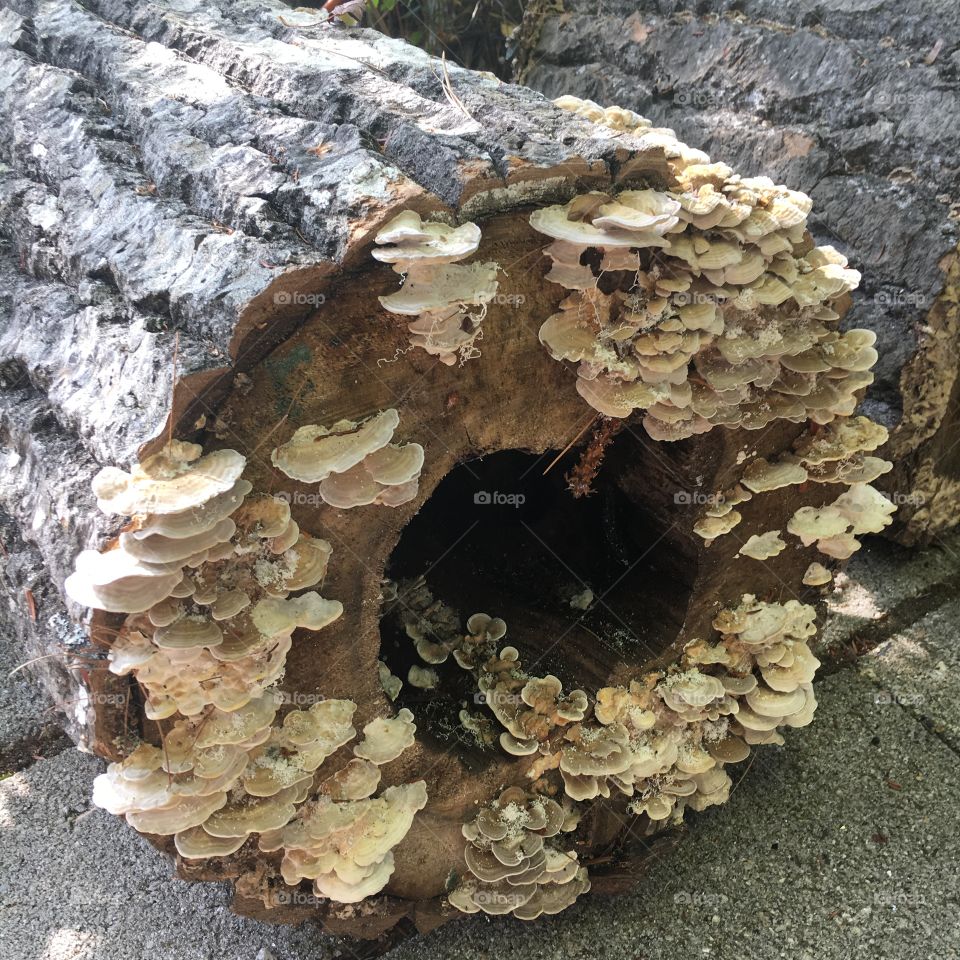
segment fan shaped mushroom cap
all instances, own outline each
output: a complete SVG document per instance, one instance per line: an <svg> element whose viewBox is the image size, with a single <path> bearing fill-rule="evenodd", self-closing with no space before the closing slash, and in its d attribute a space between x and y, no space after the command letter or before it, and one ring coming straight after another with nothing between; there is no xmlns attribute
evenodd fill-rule
<svg viewBox="0 0 960 960"><path fill-rule="evenodd" d="M271 725L281 702L281 696L274 691L268 690L236 711L229 712L214 710L207 716L197 734L196 745L201 748L221 744L238 744L251 738Z"/></svg>
<svg viewBox="0 0 960 960"><path fill-rule="evenodd" d="M750 557L759 560L765 560L778 555L786 548L786 544L780 536L780 530L772 530L759 535L753 535L741 546L738 555Z"/></svg>
<svg viewBox="0 0 960 960"><path fill-rule="evenodd" d="M248 793L255 796L271 796L306 779L312 780L312 774L330 756L352 739L357 732L350 722L357 705L350 700L325 700L313 705L308 711L293 711L286 716L280 729L273 729L269 741L250 753L249 763L243 777L243 784Z"/></svg>
<svg viewBox="0 0 960 960"><path fill-rule="evenodd" d="M401 445L390 444L369 455L362 463L376 483L390 486L404 484L419 476L424 464L424 449L419 443L408 443Z"/></svg>
<svg viewBox="0 0 960 960"><path fill-rule="evenodd" d="M413 713L404 707L394 718L376 718L363 728L363 740L353 748L355 756L379 765L387 763L397 758L404 750L413 745L415 738L416 726L413 722Z"/></svg>
<svg viewBox="0 0 960 960"><path fill-rule="evenodd" d="M787 528L790 533L799 537L806 547L822 538L827 538L846 533L850 522L839 510L832 506L817 508L806 506L798 509L788 521Z"/></svg>
<svg viewBox="0 0 960 960"><path fill-rule="evenodd" d="M280 831L284 855L280 873L289 885L304 879L314 879L315 890L340 902L352 903L378 892L386 885L393 868L392 850L408 832L416 813L425 806L427 798L425 781L390 787L380 797L340 803L325 797L307 805L298 818ZM266 837L268 850L277 848L276 839Z"/></svg>
<svg viewBox="0 0 960 960"><path fill-rule="evenodd" d="M210 612L213 619L217 621L229 620L237 615L250 604L250 598L247 593L239 589L234 589L221 592L210 606Z"/></svg>
<svg viewBox="0 0 960 960"><path fill-rule="evenodd" d="M414 316L436 310L441 310L453 304L467 304L480 305L490 302L496 294L498 286L497 275L500 267L494 262L478 262L465 265L448 263L438 264L415 264L409 271L401 289L396 293L378 298L383 307L395 314Z"/></svg>
<svg viewBox="0 0 960 960"><path fill-rule="evenodd" d="M805 435L794 447L795 455L807 466L814 466L835 460L843 460L857 453L874 451L888 440L888 432L886 428L862 416L852 418L834 420L817 433Z"/></svg>
<svg viewBox="0 0 960 960"><path fill-rule="evenodd" d="M677 214L681 206L680 202L667 194L647 189L620 192L615 202L604 204L599 207L592 221L594 226L602 230L610 229L650 232L661 235L677 224L678 220Z"/></svg>
<svg viewBox="0 0 960 960"><path fill-rule="evenodd" d="M812 562L808 567L805 572L802 579L803 584L809 586L819 586L824 585L832 581L833 575L828 569L818 562Z"/></svg>
<svg viewBox="0 0 960 960"><path fill-rule="evenodd" d="M281 537L289 528L291 521L290 507L287 501L278 497L266 495L258 495L246 500L232 517L238 528L246 534L266 539Z"/></svg>
<svg viewBox="0 0 960 960"><path fill-rule="evenodd" d="M328 541L301 533L293 546L287 549L285 556L295 561L294 569L283 577L283 585L286 590L296 591L318 584L326 574L329 559L332 554L332 548Z"/></svg>
<svg viewBox="0 0 960 960"><path fill-rule="evenodd" d="M152 564L140 561L122 549L115 549L104 553L92 550L84 550L77 556L75 572L67 577L64 585L67 595L78 604L110 612L138 613L145 611L169 595L181 578L180 566L174 563Z"/></svg>
<svg viewBox="0 0 960 960"><path fill-rule="evenodd" d="M721 740L713 742L707 742L706 749L718 763L735 763L740 762L748 757L750 752L748 744L738 737L730 735Z"/></svg>
<svg viewBox="0 0 960 960"><path fill-rule="evenodd" d="M742 515L737 511L732 509L721 516L706 516L701 518L695 523L693 528L695 532L709 542L718 537L727 534L742 521Z"/></svg>
<svg viewBox="0 0 960 960"><path fill-rule="evenodd" d="M896 506L879 491L866 483L858 483L853 485L832 504L850 522L852 534L879 533L892 522L892 514L897 510Z"/></svg>
<svg viewBox="0 0 960 960"><path fill-rule="evenodd" d="M295 598L288 599L266 598L258 602L252 609L251 616L253 622L263 636L272 637L291 633L299 627L318 630L339 618L343 611L343 605L338 601L327 600L312 591Z"/></svg>
<svg viewBox="0 0 960 960"><path fill-rule="evenodd" d="M413 211L405 211L386 225L376 236L374 241L382 246L372 251L372 255L379 261L389 263L410 263L421 261L444 263L460 260L476 251L481 237L480 229L476 224L468 222L456 228L437 222L425 222Z"/></svg>
<svg viewBox="0 0 960 960"><path fill-rule="evenodd" d="M217 495L231 490L245 466L245 458L234 450L219 450L201 457L201 449L198 445L172 441L160 452L150 457L127 473L115 467L105 467L92 481L99 508L105 513L119 515L179 513L204 504Z"/></svg>
<svg viewBox="0 0 960 960"><path fill-rule="evenodd" d="M183 617L164 627L160 627L154 632L153 643L162 649L179 650L216 646L222 642L223 634L216 622L203 616Z"/></svg>
<svg viewBox="0 0 960 960"><path fill-rule="evenodd" d="M821 538L817 542L817 549L822 553L835 559L847 559L860 549L861 544L852 533L845 533L834 536Z"/></svg>
<svg viewBox="0 0 960 960"><path fill-rule="evenodd" d="M319 425L307 425L299 428L290 440L276 448L271 455L272 463L292 479L312 483L324 480L332 474L345 472L360 463L365 457L389 443L399 423L399 415L395 409L387 409L360 423L347 420L338 421L329 429Z"/></svg>
<svg viewBox="0 0 960 960"><path fill-rule="evenodd" d="M131 536L136 539L145 539L156 535L173 539L191 538L212 528L239 508L252 489L252 485L246 480L241 478L236 480L231 488L200 505L177 513L150 515L145 517L139 528L131 532Z"/></svg>
<svg viewBox="0 0 960 960"><path fill-rule="evenodd" d="M811 683L820 664L805 642L788 641L790 660L784 658L783 662L762 665L760 669L764 681L770 689L786 693L790 693L799 686Z"/></svg>
<svg viewBox="0 0 960 960"><path fill-rule="evenodd" d="M628 247L669 247L671 242L651 229L644 231L636 229L628 230L620 228L603 228L597 227L583 220L569 219L575 200L567 204L541 208L533 211L530 216L530 224L537 231L555 239L579 245L605 248Z"/></svg>
<svg viewBox="0 0 960 960"><path fill-rule="evenodd" d="M786 461L771 464L762 458L758 458L746 468L740 482L754 493L762 493L795 484L800 484L806 481L808 475L806 470L798 463Z"/></svg>
<svg viewBox="0 0 960 960"><path fill-rule="evenodd" d="M184 562L197 553L226 542L234 535L236 528L234 521L228 517L221 520L214 525L195 535L179 538L169 538L159 533L140 538L126 532L120 535L120 548L141 562L160 564Z"/></svg>
<svg viewBox="0 0 960 960"><path fill-rule="evenodd" d="M225 805L228 796L224 791L204 796L186 796L178 797L169 806L136 812L132 811L125 815L128 823L140 832L157 835L172 835L201 825Z"/></svg>
<svg viewBox="0 0 960 960"><path fill-rule="evenodd" d="M806 699L802 689L798 688L789 692L776 691L763 686L759 686L745 696L746 702L753 711L760 716L782 718L797 712L805 705Z"/></svg>
<svg viewBox="0 0 960 960"><path fill-rule="evenodd" d="M348 801L366 799L375 792L381 781L381 771L377 765L365 759L352 759L342 768L321 783L321 791L335 801Z"/></svg>
<svg viewBox="0 0 960 960"><path fill-rule="evenodd" d="M644 408L669 397L668 388L638 381L630 383L615 380L605 377L599 377L594 380L577 379L576 386L577 391L593 408L606 416L622 419L628 417L638 408Z"/></svg>
<svg viewBox="0 0 960 960"><path fill-rule="evenodd" d="M268 797L245 795L224 804L203 821L203 829L213 837L223 839L247 837L252 833L261 833L282 827L291 821L296 813L295 799L298 795L297 787L290 787Z"/></svg>
<svg viewBox="0 0 960 960"><path fill-rule="evenodd" d="M230 856L242 847L247 837L225 838L214 837L205 831L201 825L176 833L174 837L175 846L179 854L186 859L207 859L217 857Z"/></svg>

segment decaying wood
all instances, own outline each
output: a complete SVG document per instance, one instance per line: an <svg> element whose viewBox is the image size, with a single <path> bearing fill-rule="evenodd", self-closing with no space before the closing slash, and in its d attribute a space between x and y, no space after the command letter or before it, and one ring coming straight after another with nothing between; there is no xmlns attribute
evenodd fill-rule
<svg viewBox="0 0 960 960"><path fill-rule="evenodd" d="M96 512L89 480L105 464L129 465L173 435L243 452L254 489L285 494L302 529L323 532L335 552L323 589L350 613L324 631L299 638L287 661L286 682L293 692L354 699L357 727L393 709L380 686L376 660L400 654L381 617L381 582L427 572L435 593L465 617L481 609L508 621L511 644L572 687L624 683L644 667L672 662L686 642L707 636L721 602L748 594L786 599L816 553L796 546L763 564L731 562L747 537L783 527L795 509L835 497L828 484L792 488L744 504L737 533L709 546L690 532L704 505L693 492L728 490L739 477L745 452L774 459L804 430L802 424L776 423L745 438L722 428L677 444L657 444L632 423L602 448L595 495L574 503L563 479L584 451L579 436L596 416L576 393L574 373L545 353L536 332L567 292L545 281L544 239L528 225L529 208L599 187L654 181L665 172L662 151L644 150L552 105L541 94L439 63L408 45L362 30L314 26L273 0L88 1L10 0L0 15L4 70L0 71L0 311L0 496L21 537L7 548L36 555L49 587L16 613L39 657L63 652L65 616L57 592L81 548L102 546L118 529ZM384 895L367 912L275 901L263 856L250 847L216 865L179 862L186 877L236 879L238 910L282 921L320 916L329 929L377 938L393 927L428 929L456 913L444 900L449 862L461 863L462 824L510 778L503 756L480 755L443 733L457 699L411 690L403 702L418 710L418 742L389 766L390 783L428 778L430 803L396 853L396 870ZM397 290L397 275L370 257L374 233L398 212L409 210L482 224L479 258L501 264L501 293L485 316L480 358L449 367L410 345L406 326L376 299ZM360 418L390 406L402 410L402 437L429 450L417 500L395 509L326 511L305 486L284 479L270 464L270 449L303 424ZM76 738L103 756L118 758L128 734L156 737L143 722L138 690L105 671L104 649L120 618L99 617L93 641L79 640L50 669ZM588 822L594 886L614 892L641 868L649 846L599 807ZM607 586L591 613L556 602L584 586L580 563ZM487 512L476 493L524 494L526 514Z"/></svg>
<svg viewBox="0 0 960 960"><path fill-rule="evenodd" d="M881 357L864 410L893 430L885 453L896 465L880 484L900 505L893 533L905 544L925 540L960 521L960 381L960 306L958 254L960 197L958 63L960 40L956 16L936 0L810 3L805 0L752 0L736 4L674 0L614 0L598 5L587 0L538 0L528 6L518 58L520 80L551 97L572 95L635 110L748 175L766 175L808 193L815 200L811 228L816 240L840 247L864 276L848 316L850 324L875 330Z"/></svg>

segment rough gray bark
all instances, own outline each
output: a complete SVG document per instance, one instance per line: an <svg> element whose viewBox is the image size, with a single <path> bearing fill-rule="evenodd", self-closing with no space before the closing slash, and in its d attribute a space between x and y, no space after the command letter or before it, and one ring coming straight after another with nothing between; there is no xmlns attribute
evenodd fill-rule
<svg viewBox="0 0 960 960"><path fill-rule="evenodd" d="M960 154L960 30L955 13L935 0L758 0L691 2L687 0L606 0L600 5L582 0L543 1L529 6L517 63L521 80L551 97L567 94L634 109L745 174L770 176L809 194L815 202L810 226L818 242L830 242L845 252L864 276L845 323L875 330L881 358L864 410L895 430L887 450L896 470L880 484L899 499L898 536L910 544L960 521L960 461L956 445L960 387L956 379L960 356L957 261Z"/></svg>

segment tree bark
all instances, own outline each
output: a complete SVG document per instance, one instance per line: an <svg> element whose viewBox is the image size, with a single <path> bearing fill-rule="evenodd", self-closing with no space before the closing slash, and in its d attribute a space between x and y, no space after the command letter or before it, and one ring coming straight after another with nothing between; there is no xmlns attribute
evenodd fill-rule
<svg viewBox="0 0 960 960"><path fill-rule="evenodd" d="M154 739L137 686L107 672L105 654L123 618L67 609L91 631L91 640L67 632L59 591L78 551L107 544L120 528L97 513L90 480L103 465L131 466L175 437L242 451L254 490L285 495L301 528L331 541L335 554L322 590L343 603L345 616L321 632L299 634L286 663L289 692L355 700L357 727L394 710L380 685L378 659L398 673L411 664L395 621L382 615L382 582L425 575L434 594L465 618L481 609L508 621L510 643L570 688L614 685L674 663L690 642L710 636L717 611L747 595L816 599L799 578L818 553L796 544L762 564L736 557L748 536L784 528L796 508L824 504L841 492L836 485L791 486L743 504L737 535L706 542L692 531L708 494L735 486L746 455L776 460L806 431L806 424L779 422L753 432L720 429L676 443L655 443L631 420L605 449L589 445L598 417L577 394L572 370L549 357L536 332L569 292L544 280L546 239L529 226L530 209L590 191L672 182L670 151L652 137L620 135L555 107L540 94L445 64L370 31L315 26L272 0L16 2L0 14L4 67L0 81L0 203L2 500L19 532L6 549L38 557L49 589L34 592L35 611L6 583L13 610L67 711L73 736L100 755L117 760L130 734ZM387 768L385 784L427 779L430 803L396 851L396 870L385 893L366 911L271 901L277 862L250 845L222 861L177 861L185 877L236 879L238 910L279 920L319 918L331 929L376 938L395 926L426 929L456 914L444 899L450 874L464 872L462 823L519 775L516 758L472 748L454 731L468 691L404 689L397 704L415 711L418 742ZM500 297L488 305L480 357L451 367L410 346L406 323L377 302L397 289L397 275L370 256L377 231L406 210L483 227L478 259L502 266ZM400 507L333 510L273 468L269 451L303 424L358 420L387 407L400 409L402 437L428 449L416 499ZM641 816L625 829L620 811L599 803L585 817L577 845L597 891L622 890L668 837ZM583 455L603 459L594 497L575 502L562 478ZM581 614L568 601L589 586L600 600ZM819 202L829 210L850 184L840 183ZM507 505L485 502L500 493L515 498Z"/></svg>
<svg viewBox="0 0 960 960"><path fill-rule="evenodd" d="M599 6L582 0L536 0L528 6L516 63L519 80L551 97L572 95L635 110L748 175L767 175L809 194L815 200L810 226L817 242L836 244L864 275L846 322L876 331L881 358L863 410L892 429L885 454L896 466L879 484L900 506L892 533L906 545L925 541L960 521L960 449L956 444L960 406L958 288L958 148L960 40L956 18L935 0L811 2L800 0L689 3L684 0L608 0Z"/></svg>

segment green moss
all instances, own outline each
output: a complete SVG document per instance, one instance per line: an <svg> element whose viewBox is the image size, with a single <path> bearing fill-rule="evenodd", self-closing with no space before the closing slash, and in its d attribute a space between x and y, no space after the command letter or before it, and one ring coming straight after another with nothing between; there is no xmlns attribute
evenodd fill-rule
<svg viewBox="0 0 960 960"><path fill-rule="evenodd" d="M278 352L274 354L265 361L264 368L271 379L276 397L276 408L278 417L288 413L296 417L296 413L290 406L293 399L293 392L287 390L287 384L292 373L300 366L311 362L313 358L310 348L304 344L298 344L288 351Z"/></svg>

